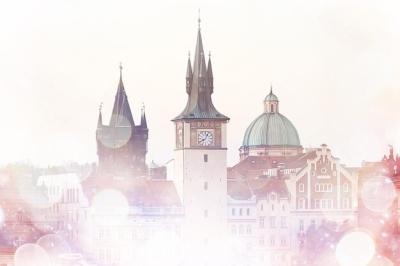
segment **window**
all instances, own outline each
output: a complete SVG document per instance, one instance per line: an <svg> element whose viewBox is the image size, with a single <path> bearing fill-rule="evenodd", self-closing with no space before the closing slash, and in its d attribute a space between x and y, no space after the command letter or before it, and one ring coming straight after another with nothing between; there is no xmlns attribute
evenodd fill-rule
<svg viewBox="0 0 400 266"><path fill-rule="evenodd" d="M270 218L270 228L275 228L276 226L276 217L272 216Z"/></svg>
<svg viewBox="0 0 400 266"><path fill-rule="evenodd" d="M237 232L236 227L237 226L233 225L231 227L231 232L234 236Z"/></svg>
<svg viewBox="0 0 400 266"><path fill-rule="evenodd" d="M246 229L246 233L249 234L253 233L252 232L252 230L251 225L247 225Z"/></svg>
<svg viewBox="0 0 400 266"><path fill-rule="evenodd" d="M321 173L323 174L327 173L327 169L324 167L322 168L321 169Z"/></svg>
<svg viewBox="0 0 400 266"><path fill-rule="evenodd" d="M248 217L250 214L250 209L248 207L246 212L247 214Z"/></svg>
<svg viewBox="0 0 400 266"><path fill-rule="evenodd" d="M242 216L243 212L241 207L239 210L239 215Z"/></svg>
<svg viewBox="0 0 400 266"><path fill-rule="evenodd" d="M263 211L263 204L260 205L260 210Z"/></svg>
<svg viewBox="0 0 400 266"><path fill-rule="evenodd" d="M349 198L345 197L347 198L343 198L343 204L342 204L344 209L346 209L350 208L350 202Z"/></svg>
<svg viewBox="0 0 400 266"><path fill-rule="evenodd" d="M300 198L299 200L298 198L298 209L304 209L305 207L305 199L304 198Z"/></svg>
<svg viewBox="0 0 400 266"><path fill-rule="evenodd" d="M272 193L270 197L270 198L272 201L276 200L276 196L275 193Z"/></svg>
<svg viewBox="0 0 400 266"><path fill-rule="evenodd" d="M285 211L285 206L286 205L282 204L282 211Z"/></svg>
<svg viewBox="0 0 400 266"><path fill-rule="evenodd" d="M271 210L274 211L274 204L271 204Z"/></svg>
<svg viewBox="0 0 400 266"><path fill-rule="evenodd" d="M314 202L314 207L315 209L319 209L320 207L320 200L319 199L315 199Z"/></svg>
<svg viewBox="0 0 400 266"><path fill-rule="evenodd" d="M332 184L328 183L316 183L315 186L315 191L318 192L332 192L333 188Z"/></svg>
<svg viewBox="0 0 400 266"><path fill-rule="evenodd" d="M304 222L301 218L299 221L299 229L300 231L304 231Z"/></svg>
<svg viewBox="0 0 400 266"><path fill-rule="evenodd" d="M281 246L286 246L286 239L283 235L281 238Z"/></svg>
<svg viewBox="0 0 400 266"><path fill-rule="evenodd" d="M244 232L244 226L243 225L239 225L239 235L242 235Z"/></svg>
<svg viewBox="0 0 400 266"><path fill-rule="evenodd" d="M299 185L299 192L304 192L304 185L305 184L301 183Z"/></svg>
<svg viewBox="0 0 400 266"><path fill-rule="evenodd" d="M204 182L204 190L208 190L208 182Z"/></svg>
<svg viewBox="0 0 400 266"><path fill-rule="evenodd" d="M204 154L204 157L203 155L204 162L208 162L208 154Z"/></svg>
<svg viewBox="0 0 400 266"><path fill-rule="evenodd" d="M235 217L235 208L232 208L231 212L233 217L234 215Z"/></svg>
<svg viewBox="0 0 400 266"><path fill-rule="evenodd" d="M259 220L259 226L260 228L264 228L265 226L265 217L260 217Z"/></svg>
<svg viewBox="0 0 400 266"><path fill-rule="evenodd" d="M287 217L283 216L281 218L281 228L286 228L287 226L286 218Z"/></svg>
<svg viewBox="0 0 400 266"><path fill-rule="evenodd" d="M204 210L204 218L207 218L208 216L208 210Z"/></svg>
<svg viewBox="0 0 400 266"><path fill-rule="evenodd" d="M349 187L348 183L345 183L343 186L343 191L345 192L349 192Z"/></svg>
<svg viewBox="0 0 400 266"><path fill-rule="evenodd" d="M275 238L276 237L272 236L270 238L270 246L273 247L275 246Z"/></svg>

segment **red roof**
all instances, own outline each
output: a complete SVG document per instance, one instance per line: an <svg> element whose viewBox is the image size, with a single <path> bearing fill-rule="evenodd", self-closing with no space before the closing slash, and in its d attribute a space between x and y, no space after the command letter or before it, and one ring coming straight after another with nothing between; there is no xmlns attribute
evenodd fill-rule
<svg viewBox="0 0 400 266"><path fill-rule="evenodd" d="M173 182L168 180L153 180L145 178L128 178L95 177L89 178L82 183L83 190L90 201L97 191L105 189L114 189L119 191L126 196L131 206L156 207L166 207L181 206L181 202Z"/></svg>

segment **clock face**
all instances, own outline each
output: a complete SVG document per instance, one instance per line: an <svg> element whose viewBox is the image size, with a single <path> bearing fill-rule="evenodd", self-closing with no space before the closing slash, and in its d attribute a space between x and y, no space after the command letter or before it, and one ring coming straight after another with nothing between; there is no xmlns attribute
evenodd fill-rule
<svg viewBox="0 0 400 266"><path fill-rule="evenodd" d="M199 145L205 146L209 146L213 144L214 140L214 136L212 131L198 131L197 140Z"/></svg>

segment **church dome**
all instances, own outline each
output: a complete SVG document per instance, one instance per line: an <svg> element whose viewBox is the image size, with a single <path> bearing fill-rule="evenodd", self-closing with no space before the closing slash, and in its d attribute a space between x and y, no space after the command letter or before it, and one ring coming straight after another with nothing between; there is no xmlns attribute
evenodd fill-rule
<svg viewBox="0 0 400 266"><path fill-rule="evenodd" d="M248 127L245 133L243 141L243 145L248 147L253 146L300 146L300 142L298 134L296 129L292 123L283 115L279 113L271 113L265 112L257 117Z"/></svg>
<svg viewBox="0 0 400 266"><path fill-rule="evenodd" d="M277 96L272 91L272 86L270 92L264 99L264 112L251 122L246 131L243 140L242 146L240 149L240 155L241 159L245 159L248 156L294 156L299 154L302 150L298 133L296 129L289 119L279 112L279 101Z"/></svg>

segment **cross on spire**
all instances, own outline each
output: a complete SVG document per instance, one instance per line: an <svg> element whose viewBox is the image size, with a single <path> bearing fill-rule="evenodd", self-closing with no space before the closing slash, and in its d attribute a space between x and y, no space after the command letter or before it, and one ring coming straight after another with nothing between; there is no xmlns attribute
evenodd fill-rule
<svg viewBox="0 0 400 266"><path fill-rule="evenodd" d="M200 9L198 9L198 27L200 30L201 26L200 28L201 20L201 16Z"/></svg>

